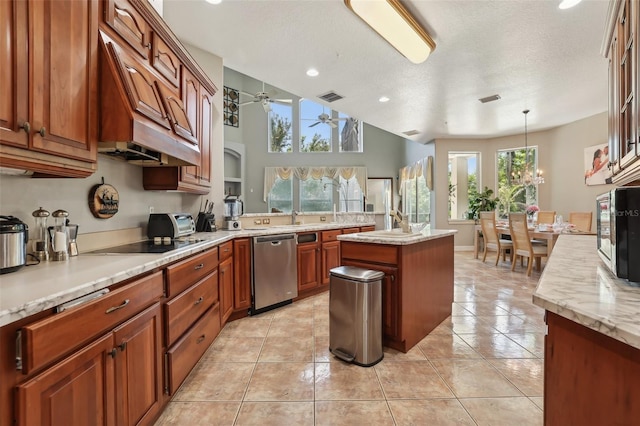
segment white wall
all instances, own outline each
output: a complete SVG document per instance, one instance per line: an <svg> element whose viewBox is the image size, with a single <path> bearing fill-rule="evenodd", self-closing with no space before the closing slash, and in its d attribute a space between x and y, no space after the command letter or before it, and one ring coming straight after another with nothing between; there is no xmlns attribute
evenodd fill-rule
<svg viewBox="0 0 640 426"><path fill-rule="evenodd" d="M588 186L584 184L584 167L583 160L584 148L594 145L607 142L607 113L602 113L569 124L545 131L528 133L528 146L538 146L538 167L543 170L546 182L539 186L539 207L544 210L554 210L567 220L570 211L593 211L595 220L595 195L608 191L613 185ZM500 149L524 147L524 133L505 137L485 139L438 139L434 141L435 149L434 194L432 194L432 221L438 229L458 229L455 239L456 246L472 246L474 223L449 222L447 215L447 164L449 151L479 151L481 155L481 187L486 186L496 191L496 151ZM415 144L408 141L406 162L410 163L424 156L423 148L416 149Z"/></svg>

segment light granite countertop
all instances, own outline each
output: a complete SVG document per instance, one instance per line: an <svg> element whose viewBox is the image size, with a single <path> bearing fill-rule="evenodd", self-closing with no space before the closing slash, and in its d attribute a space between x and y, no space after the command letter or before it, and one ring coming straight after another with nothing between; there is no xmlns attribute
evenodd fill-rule
<svg viewBox="0 0 640 426"><path fill-rule="evenodd" d="M414 233L403 233L396 229L389 231L377 231L339 235L337 240L344 241L368 243L391 245L409 245L453 235L458 231L456 230L443 230L424 228L422 231Z"/></svg>
<svg viewBox="0 0 640 426"><path fill-rule="evenodd" d="M299 225L285 225L266 227L253 227L238 231L220 231L209 233L197 233L192 235L202 242L162 254L103 254L83 253L66 261L58 262L54 261L42 262L38 265L24 267L13 273L0 275L0 327L26 317L54 307L61 304L152 270L236 238L288 233L320 231L329 229L348 228L374 225L374 223L315 223Z"/></svg>
<svg viewBox="0 0 640 426"><path fill-rule="evenodd" d="M533 302L540 307L636 348L640 349L640 286L636 283L631 283L612 274L596 253L596 236L560 235L533 295Z"/></svg>

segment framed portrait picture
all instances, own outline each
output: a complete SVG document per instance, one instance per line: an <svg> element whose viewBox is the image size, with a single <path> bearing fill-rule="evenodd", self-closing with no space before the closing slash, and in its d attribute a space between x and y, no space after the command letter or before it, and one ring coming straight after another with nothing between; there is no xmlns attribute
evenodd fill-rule
<svg viewBox="0 0 640 426"><path fill-rule="evenodd" d="M612 172L610 167L608 151L608 144L604 143L605 144L594 145L584 149L584 167L585 171L584 176L585 184L589 186L596 185L610 184L611 183Z"/></svg>

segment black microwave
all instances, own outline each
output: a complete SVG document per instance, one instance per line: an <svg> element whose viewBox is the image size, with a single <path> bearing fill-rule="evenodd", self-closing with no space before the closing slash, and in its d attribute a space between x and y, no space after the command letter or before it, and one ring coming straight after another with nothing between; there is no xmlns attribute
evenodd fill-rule
<svg viewBox="0 0 640 426"><path fill-rule="evenodd" d="M596 220L597 238L597 248L599 256L616 276L634 282L640 282L640 186L632 187L619 187L597 197L597 216Z"/></svg>

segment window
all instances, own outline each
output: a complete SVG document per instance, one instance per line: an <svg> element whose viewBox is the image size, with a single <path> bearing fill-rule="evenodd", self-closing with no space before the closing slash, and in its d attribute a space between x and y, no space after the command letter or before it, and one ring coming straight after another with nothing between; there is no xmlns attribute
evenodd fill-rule
<svg viewBox="0 0 640 426"><path fill-rule="evenodd" d="M533 204L538 204L537 199L537 185L522 183L521 179L525 174L526 167L528 162L528 170L533 171L537 170L537 147L528 147L528 161L527 160L527 154L524 148L505 150L501 150L497 152L497 201L498 199L497 207L501 218L507 218L510 212L524 212L527 206Z"/></svg>
<svg viewBox="0 0 640 426"><path fill-rule="evenodd" d="M331 211L333 207L333 200L331 188L332 180L328 178L317 179L309 178L305 180L300 180L300 210L304 212L312 212Z"/></svg>
<svg viewBox="0 0 640 426"><path fill-rule="evenodd" d="M448 152L448 218L451 220L465 220L469 219L469 195L478 191L480 187L478 169L480 162L480 152Z"/></svg>
<svg viewBox="0 0 640 426"><path fill-rule="evenodd" d="M363 203L363 193L355 176L348 179L339 176L338 190L339 194L339 207L338 211L345 212L364 212Z"/></svg>
<svg viewBox="0 0 640 426"><path fill-rule="evenodd" d="M300 152L331 152L331 144L332 126L325 122L322 122L321 117L326 117L328 120L331 116L331 109L327 113L321 104L305 99L301 99L299 103L300 109Z"/></svg>
<svg viewBox="0 0 640 426"><path fill-rule="evenodd" d="M415 176L415 177L408 179L404 182L403 201L403 205L402 210L404 214L408 216L411 223L417 223L430 222L430 192L427 187L424 177L420 176Z"/></svg>
<svg viewBox="0 0 640 426"><path fill-rule="evenodd" d="M362 125L361 121L353 118L343 113L338 113L339 128L339 152L363 152L362 135Z"/></svg>
<svg viewBox="0 0 640 426"><path fill-rule="evenodd" d="M269 148L268 152L292 152L292 107L288 105L283 105L275 103L270 103L270 110L268 115L269 125L268 134L269 144Z"/></svg>
<svg viewBox="0 0 640 426"><path fill-rule="evenodd" d="M292 179L282 179L278 177L275 183L269 193L268 200L268 211L272 213L274 209L284 212L291 212L293 209L293 194Z"/></svg>

